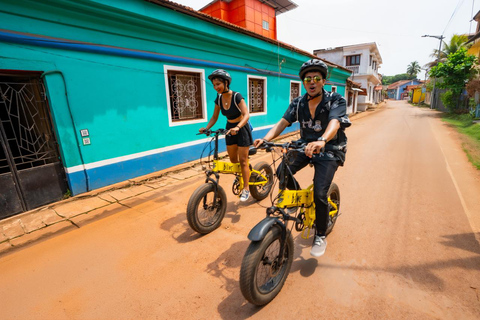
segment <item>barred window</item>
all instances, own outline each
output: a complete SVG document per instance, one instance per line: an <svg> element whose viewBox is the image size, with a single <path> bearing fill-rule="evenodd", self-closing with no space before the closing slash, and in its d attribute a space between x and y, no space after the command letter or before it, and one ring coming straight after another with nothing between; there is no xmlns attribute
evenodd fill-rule
<svg viewBox="0 0 480 320"><path fill-rule="evenodd" d="M266 112L266 78L253 77L249 77L248 82L249 80L249 109L250 113L262 113Z"/></svg>
<svg viewBox="0 0 480 320"><path fill-rule="evenodd" d="M301 89L300 84L300 82L296 82L292 81L290 83L290 101L291 101L297 97L300 96Z"/></svg>
<svg viewBox="0 0 480 320"><path fill-rule="evenodd" d="M167 69L167 90L169 102L169 114L171 123L180 123L188 121L205 119L205 114L203 102L203 98L202 73L180 70Z"/></svg>

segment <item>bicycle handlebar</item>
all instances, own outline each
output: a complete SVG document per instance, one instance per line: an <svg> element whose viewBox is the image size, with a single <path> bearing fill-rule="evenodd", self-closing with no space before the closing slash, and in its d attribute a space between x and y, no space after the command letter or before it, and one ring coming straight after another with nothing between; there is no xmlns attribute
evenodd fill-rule
<svg viewBox="0 0 480 320"><path fill-rule="evenodd" d="M209 129L202 132L197 133L196 135L200 135L205 134L206 136L210 136L212 135L217 136L223 134L224 134L229 130L222 129L218 129L214 131Z"/></svg>
<svg viewBox="0 0 480 320"><path fill-rule="evenodd" d="M270 152L272 148L277 147L290 151L305 152L305 147L309 144L303 140L299 140L282 143L275 143L267 141L264 140L262 144L256 149L266 149L267 152ZM322 152L329 151L337 151L342 150L343 147L334 145L326 144L324 148L320 151Z"/></svg>
<svg viewBox="0 0 480 320"><path fill-rule="evenodd" d="M272 148L277 147L281 147L279 148L295 151L304 151L305 147L308 146L306 142L302 140L298 140L289 142L281 143L275 143L267 141L264 140L262 144L256 149L265 149L270 152Z"/></svg>

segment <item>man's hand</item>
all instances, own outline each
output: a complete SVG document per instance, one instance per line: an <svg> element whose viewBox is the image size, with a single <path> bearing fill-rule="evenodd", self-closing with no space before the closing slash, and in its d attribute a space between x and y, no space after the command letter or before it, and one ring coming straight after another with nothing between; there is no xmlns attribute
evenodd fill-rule
<svg viewBox="0 0 480 320"><path fill-rule="evenodd" d="M316 141L308 143L308 144L305 149L305 154L306 156L311 158L313 155L313 154L317 154L321 152L321 151L325 146L326 142L324 141Z"/></svg>
<svg viewBox="0 0 480 320"><path fill-rule="evenodd" d="M256 139L253 144L254 147L257 148L261 146L263 144L264 140L265 139Z"/></svg>

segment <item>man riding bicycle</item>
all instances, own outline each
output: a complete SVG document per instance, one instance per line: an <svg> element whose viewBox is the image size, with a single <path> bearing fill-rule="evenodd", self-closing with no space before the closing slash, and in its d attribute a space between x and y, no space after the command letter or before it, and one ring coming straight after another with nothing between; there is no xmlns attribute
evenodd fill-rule
<svg viewBox="0 0 480 320"><path fill-rule="evenodd" d="M286 127L298 121L300 125L301 139L307 143L304 154L298 154L293 164L289 165L292 176L287 177L287 188L293 190L300 190L299 185L293 176L298 171L311 162L314 167L314 198L316 214L316 232L310 255L317 257L322 256L325 252L327 243L325 238L328 225L328 217L329 213L327 193L338 166L343 166L345 159L347 140L344 130L352 124L346 114L346 101L340 94L327 92L324 88L328 74L328 67L324 62L318 59L310 59L301 66L299 74L307 93L293 100L280 121L266 134L264 138L255 140L254 146L259 147L264 140L269 141L280 135ZM282 163L277 171L277 176L281 171ZM318 154L314 158L312 154Z"/></svg>

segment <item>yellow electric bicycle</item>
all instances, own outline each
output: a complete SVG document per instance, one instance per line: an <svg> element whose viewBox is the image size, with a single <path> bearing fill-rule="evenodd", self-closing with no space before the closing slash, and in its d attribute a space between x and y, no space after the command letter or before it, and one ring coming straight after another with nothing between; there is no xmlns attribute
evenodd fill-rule
<svg viewBox="0 0 480 320"><path fill-rule="evenodd" d="M206 177L205 183L196 189L190 198L187 207L187 221L192 229L201 234L206 234L211 232L220 226L225 214L227 205L227 198L224 190L219 183L220 173L233 174L236 176L232 186L232 192L238 196L244 187L244 182L242 177L240 164L222 161L218 157L218 144L219 136L228 132L224 129L220 129L215 131L208 130L199 134L204 134L212 138L204 147L211 146L212 140L214 143L214 148L209 152L207 164L210 164L210 157L213 150L213 166L205 169ZM265 199L270 192L273 185L273 179L274 175L271 166L263 161L256 164L253 169L250 164L250 178L248 182L250 192L253 198L259 201ZM249 149L249 156L256 154L257 150L254 148ZM203 151L201 158L203 158Z"/></svg>
<svg viewBox="0 0 480 320"><path fill-rule="evenodd" d="M280 291L286 281L293 259L294 246L292 234L293 225L303 238L308 238L315 227L315 208L313 190L313 185L301 190L286 190L286 177L290 174L288 165L292 164L297 152L303 152L306 144L296 141L290 143L278 144L265 141L262 146L268 151L272 151L276 147L282 148L282 154L280 158L285 163L282 167L280 178L278 195L272 200L273 205L267 209L267 216L250 231L248 237L251 242L243 258L240 273L240 285L243 296L251 303L257 305L264 305L273 300ZM327 235L331 232L339 215L340 205L340 192L338 186L333 181L327 193L329 206L329 219L327 231ZM289 215L292 211L299 214L295 216ZM288 220L293 222L289 230ZM297 208L293 210L289 208Z"/></svg>

